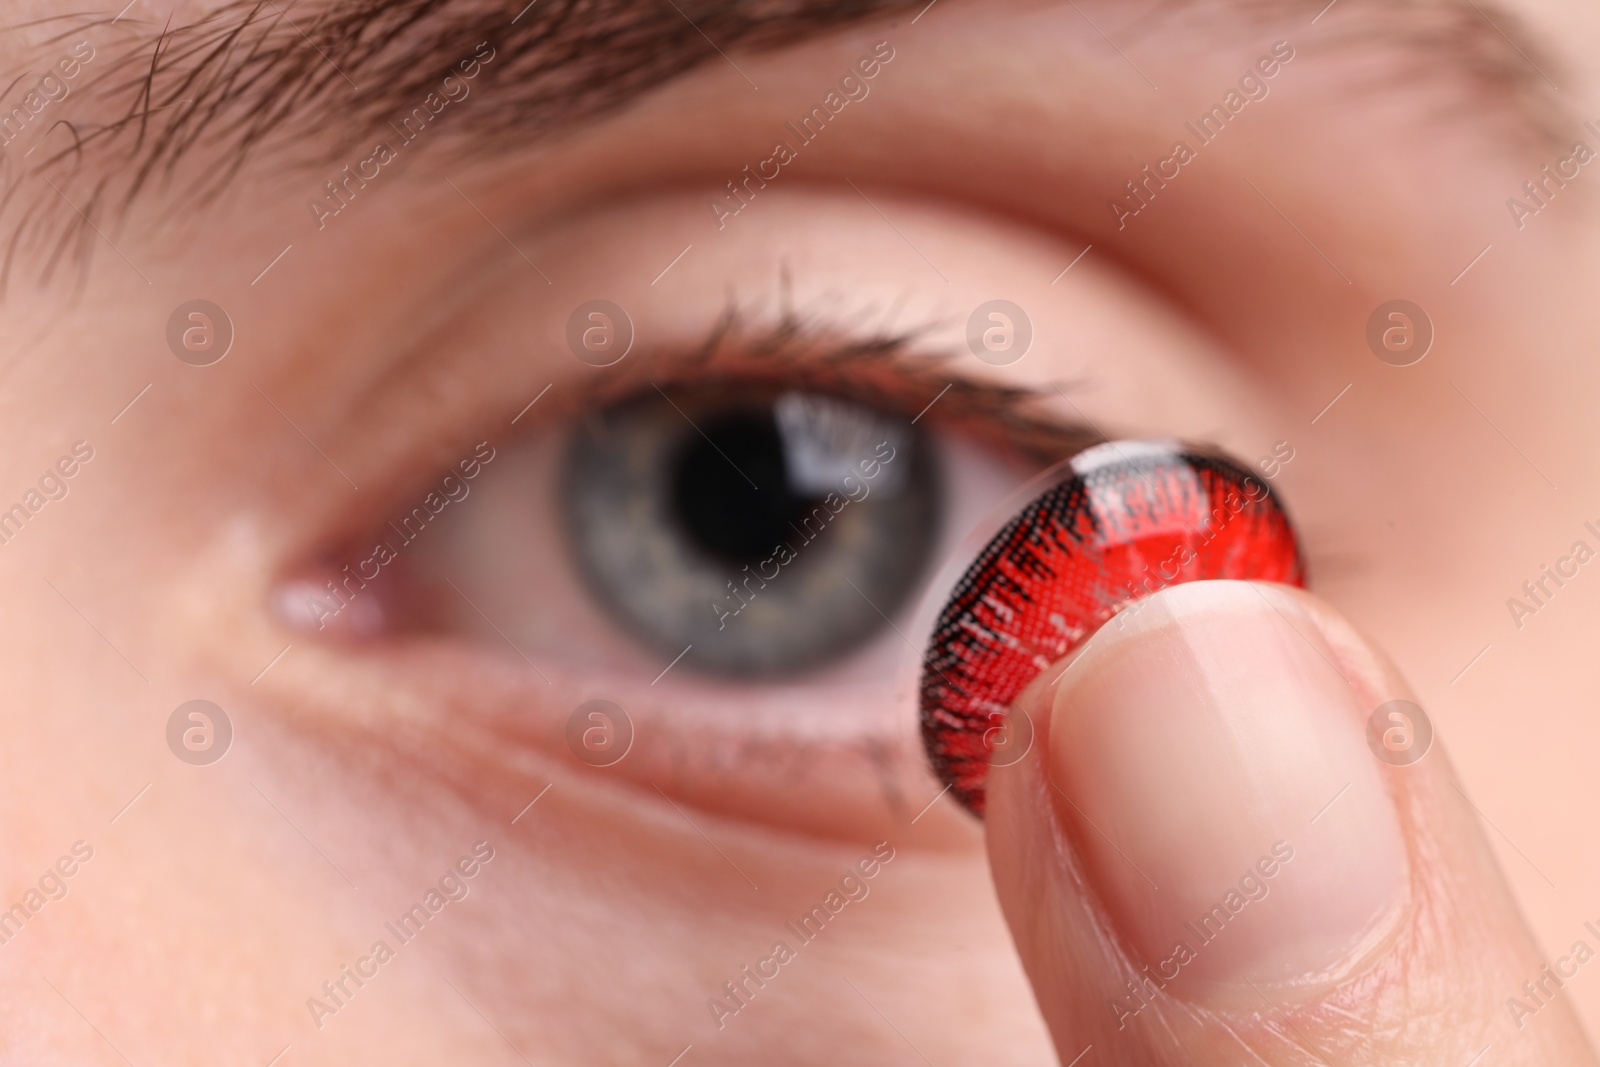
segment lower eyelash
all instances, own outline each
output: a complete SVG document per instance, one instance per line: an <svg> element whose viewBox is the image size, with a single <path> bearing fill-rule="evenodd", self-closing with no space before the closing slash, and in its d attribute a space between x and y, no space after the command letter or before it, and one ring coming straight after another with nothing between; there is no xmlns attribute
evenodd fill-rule
<svg viewBox="0 0 1600 1067"><path fill-rule="evenodd" d="M982 818L987 774L991 762L1020 759L1032 734L1025 723L1005 723L1012 702L1035 677L1080 644L1118 611L1167 586L1206 579L1244 579L1304 586L1304 569L1293 525L1267 485L1229 459L1164 441L1106 443L1071 459L1064 478L1036 498L992 538L962 576L936 623L921 680L922 737L931 765L961 803ZM1019 741L1007 741L1006 730L1016 730Z"/></svg>

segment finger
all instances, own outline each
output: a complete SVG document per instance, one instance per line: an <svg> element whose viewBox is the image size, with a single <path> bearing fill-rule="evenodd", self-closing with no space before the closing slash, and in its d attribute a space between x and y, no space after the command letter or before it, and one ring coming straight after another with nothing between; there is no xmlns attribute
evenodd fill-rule
<svg viewBox="0 0 1600 1067"><path fill-rule="evenodd" d="M993 768L988 789L987 844L1002 906L1064 1065L1085 1054L1083 1065L1416 1065L1595 1064L1560 987L1600 946L1593 933L1545 968L1439 744L1423 749L1423 718L1396 704L1379 716L1390 735L1368 743L1368 718L1387 701L1412 699L1396 672L1345 623L1313 597L1280 587L1239 582L1203 582L1173 587L1125 610L1072 657L1048 671L1025 692L1013 713L1032 717L1035 744L1014 766Z"/></svg>

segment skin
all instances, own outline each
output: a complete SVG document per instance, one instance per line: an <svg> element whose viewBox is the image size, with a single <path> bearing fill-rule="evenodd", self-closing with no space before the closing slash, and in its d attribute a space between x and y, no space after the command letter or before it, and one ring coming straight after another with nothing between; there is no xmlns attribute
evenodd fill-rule
<svg viewBox="0 0 1600 1067"><path fill-rule="evenodd" d="M1309 1024L1334 1063L1463 1063L1487 1043L1510 1063L1588 1062L1578 1021L1600 1022L1600 980L1578 978L1525 1041L1510 1031L1503 1000L1592 920L1600 870L1581 838L1595 805L1591 584L1578 577L1518 628L1505 603L1600 519L1594 442L1597 230L1582 177L1518 231L1504 202L1585 130L1564 117L1553 149L1489 101L1440 119L1461 89L1379 46L1324 43L1374 16L1354 2L1278 25L1195 12L1116 39L1157 91L1069 5L943 1L930 11L708 65L552 145L505 144L471 157L428 148L318 232L304 205L327 175L264 154L222 201L173 225L143 207L95 249L82 290L18 271L2 308L0 501L9 506L80 439L95 456L0 554L5 737L0 757L0 904L10 905L80 839L94 856L0 953L0 1062L108 1063L297 1063L551 1062L683 1063L1067 1063L1107 1015L1060 960L1079 950L1081 887L1026 862L1073 838L1017 767L985 827L937 796L915 733L913 652L887 633L854 662L780 686L657 675L669 657L631 643L589 599L561 552L549 455L593 390L646 387L658 350L693 347L735 294L770 322L783 268L830 333L849 338L901 298L907 322L932 324L910 360L957 354L941 375L1044 389L1038 410L1118 436L1212 440L1249 465L1287 440L1295 456L1276 479L1306 542L1318 612L1380 676L1427 708L1443 741L1420 777L1390 784L1410 812L1409 853L1457 947L1433 955L1399 936L1377 966L1409 975L1407 1003L1312 998ZM275 586L412 503L482 439L525 467L539 504L520 517L488 485L429 557L483 612L452 602L403 634L368 642L296 630L271 610ZM896 49L864 100L720 231L705 201L879 40ZM1120 231L1105 202L1278 39L1297 49L1259 102ZM862 900L719 1029L705 1004L882 840L895 850ZM479 840L494 847L469 889L319 1028L305 1003ZM1187 1053L1103 1039L1104 1063L1236 1062L1230 1032L1269 1064L1309 1062L1244 1010L1198 1029ZM1521 5L1516 10L1562 72L1560 105L1580 116L1600 25L1581 5ZM972 425L932 421L931 429L982 454L953 496L954 528L977 522L1032 470ZM570 309L599 292L623 305L650 343L605 371L577 362L562 341ZM574 760L563 733L573 707L613 699L641 723L637 754L601 772ZM967 310L1001 292L1029 311L1037 341L1021 362L995 368L963 354ZM171 308L199 295L226 308L238 334L228 358L204 369L174 360L162 335ZM1398 295L1423 305L1438 333L1428 357L1404 369L1376 360L1362 334L1369 313ZM200 768L174 760L163 732L174 707L198 697L226 708L237 734L225 760ZM795 756L799 776L713 762L709 739L760 735ZM1396 93L1356 83L1372 68L1417 79ZM1112 32L1127 16L1085 4ZM26 35L3 46L21 70Z"/></svg>

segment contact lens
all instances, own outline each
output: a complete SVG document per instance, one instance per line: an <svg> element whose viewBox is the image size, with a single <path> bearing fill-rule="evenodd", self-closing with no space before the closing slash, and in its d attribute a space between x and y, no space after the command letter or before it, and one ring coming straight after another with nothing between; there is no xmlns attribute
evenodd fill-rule
<svg viewBox="0 0 1600 1067"><path fill-rule="evenodd" d="M1245 579L1304 585L1304 571L1292 523L1265 481L1225 457L1172 441L1125 441L1100 444L1071 459L982 549L960 578L935 624L921 677L920 706L923 741L934 770L964 807L982 817L986 776L998 745L1006 745L1005 713L1023 688L1049 666L1082 643L1117 612L1164 587L1201 579Z"/></svg>

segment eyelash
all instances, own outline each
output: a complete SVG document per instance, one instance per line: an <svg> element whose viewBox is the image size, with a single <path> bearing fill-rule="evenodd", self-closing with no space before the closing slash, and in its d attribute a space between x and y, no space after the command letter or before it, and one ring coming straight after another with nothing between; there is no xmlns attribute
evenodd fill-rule
<svg viewBox="0 0 1600 1067"><path fill-rule="evenodd" d="M570 417L655 386L690 383L697 387L748 384L795 384L912 419L926 417L937 424L962 431L1029 464L1043 467L1067 458L1104 439L1096 430L1040 412L1052 398L1051 390L977 382L957 373L945 373L961 355L932 347L927 338L944 323L934 321L892 333L880 333L861 338L844 338L840 323L858 322L883 312L874 305L828 319L807 316L791 306L788 273L780 279L779 309L773 320L762 325L732 302L696 348L626 361L609 370L610 378L569 398L561 407Z"/></svg>

